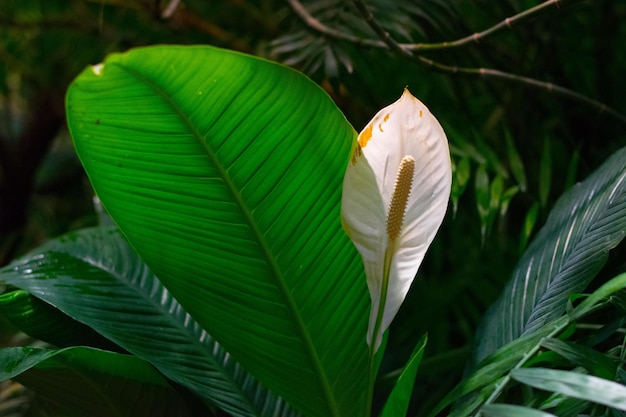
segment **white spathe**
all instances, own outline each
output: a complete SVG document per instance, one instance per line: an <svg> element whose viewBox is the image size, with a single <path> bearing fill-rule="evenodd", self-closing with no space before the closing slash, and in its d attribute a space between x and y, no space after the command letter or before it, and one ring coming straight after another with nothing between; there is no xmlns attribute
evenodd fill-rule
<svg viewBox="0 0 626 417"><path fill-rule="evenodd" d="M360 134L344 178L341 213L343 227L362 256L372 303L367 338L369 346L376 337L374 352L380 345L383 334L390 324L404 300L426 252L442 222L447 209L450 193L452 173L448 142L442 127L422 102L405 89L399 100L379 111ZM393 199L395 208L390 208Z"/></svg>

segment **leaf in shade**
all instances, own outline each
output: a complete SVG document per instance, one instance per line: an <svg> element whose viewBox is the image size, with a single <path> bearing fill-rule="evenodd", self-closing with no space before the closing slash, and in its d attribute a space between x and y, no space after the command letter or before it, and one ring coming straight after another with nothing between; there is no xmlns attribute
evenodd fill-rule
<svg viewBox="0 0 626 417"><path fill-rule="evenodd" d="M0 270L0 279L23 289L49 303L68 315L92 328L124 348L152 364L170 379L188 388L206 400L237 416L285 416L296 415L281 400L273 396L238 364L194 321L148 269L115 228L94 228L81 230L48 242L23 258Z"/></svg>
<svg viewBox="0 0 626 417"><path fill-rule="evenodd" d="M112 416L127 417L187 417L193 415L186 405L184 400L150 364L134 356L81 347L75 347L58 350L49 350L26 347L0 349L0 380L13 379L37 393L39 398L52 405L60 415L71 417L108 417Z"/></svg>
<svg viewBox="0 0 626 417"><path fill-rule="evenodd" d="M66 347L80 345L95 347L107 350L121 350L115 344L106 339L89 327L69 317L57 309L26 292L19 290L10 290L0 295L0 311L16 328L32 337L52 344L59 347ZM3 275L0 271L0 282Z"/></svg>

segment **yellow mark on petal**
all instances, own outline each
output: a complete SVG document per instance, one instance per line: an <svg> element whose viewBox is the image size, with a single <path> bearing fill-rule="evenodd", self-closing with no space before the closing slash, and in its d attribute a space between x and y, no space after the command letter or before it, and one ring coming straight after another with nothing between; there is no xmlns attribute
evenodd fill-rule
<svg viewBox="0 0 626 417"><path fill-rule="evenodd" d="M378 127L380 131L380 132L384 132L384 131L382 127L382 123L380 123L379 122Z"/></svg>
<svg viewBox="0 0 626 417"><path fill-rule="evenodd" d="M409 155L403 158L400 164L390 204L387 220L387 225L386 229L390 241L394 240L399 236L402 226L411 189L415 166L415 161L413 157Z"/></svg>
<svg viewBox="0 0 626 417"><path fill-rule="evenodd" d="M390 116L390 115L388 112L384 117L384 122L387 122Z"/></svg>
<svg viewBox="0 0 626 417"><path fill-rule="evenodd" d="M354 150L352 154L351 161L352 165L355 165L357 161L357 158L361 156L362 154L362 150L360 144L357 142Z"/></svg>
<svg viewBox="0 0 626 417"><path fill-rule="evenodd" d="M365 147L372 136L372 129L373 127L371 123L359 134L358 141L358 143L362 149Z"/></svg>
<svg viewBox="0 0 626 417"><path fill-rule="evenodd" d="M419 112L419 117L421 118L423 115L423 113L421 109Z"/></svg>

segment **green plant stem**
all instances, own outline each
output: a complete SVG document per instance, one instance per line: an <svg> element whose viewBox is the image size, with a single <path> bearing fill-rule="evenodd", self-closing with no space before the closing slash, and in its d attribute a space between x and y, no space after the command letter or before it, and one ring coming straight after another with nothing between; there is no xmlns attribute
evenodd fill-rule
<svg viewBox="0 0 626 417"><path fill-rule="evenodd" d="M382 328L382 324L388 291L391 262L396 248L395 239L390 241L385 251L383 266L383 272L379 305L376 319L372 335L372 339L369 348L369 359L368 386L366 406L365 416L369 417L371 413L374 386L376 379L378 369L376 356L377 352L377 341Z"/></svg>

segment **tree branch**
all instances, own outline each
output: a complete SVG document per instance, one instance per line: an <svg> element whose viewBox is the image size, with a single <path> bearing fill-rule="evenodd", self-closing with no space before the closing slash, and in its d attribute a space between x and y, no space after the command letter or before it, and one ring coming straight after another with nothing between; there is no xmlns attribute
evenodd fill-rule
<svg viewBox="0 0 626 417"><path fill-rule="evenodd" d="M396 42L387 31L378 24L373 15L362 0L353 0L353 2L367 23L381 40L364 39L329 28L309 14L305 7L297 0L288 0L294 11L310 28L335 39L348 41L359 45L387 49L393 51L399 55L441 72L453 74L462 74L503 80L518 83L559 95L566 98L576 100L597 109L599 113L608 114L626 124L626 116L600 102L569 89L547 82L498 70L487 68L471 68L452 66L443 64L413 53L419 51L441 49L448 49L463 46L473 42L478 42L496 33L537 15L551 7L560 7L580 0L548 0L541 4L509 18L485 30L455 41L438 43L404 44Z"/></svg>

